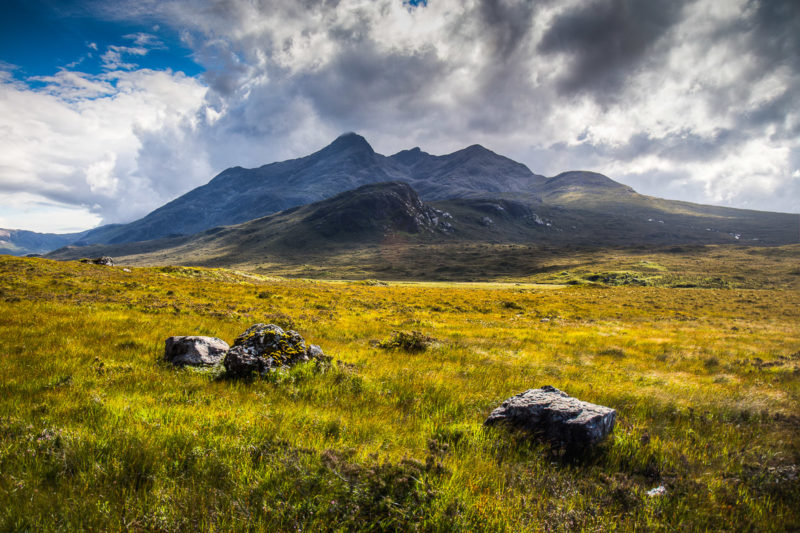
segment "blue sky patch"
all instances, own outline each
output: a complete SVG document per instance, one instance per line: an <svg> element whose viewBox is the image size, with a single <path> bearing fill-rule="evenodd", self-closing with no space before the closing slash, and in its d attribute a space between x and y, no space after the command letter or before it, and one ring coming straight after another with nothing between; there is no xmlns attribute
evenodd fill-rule
<svg viewBox="0 0 800 533"><path fill-rule="evenodd" d="M90 74L97 74L115 68L143 68L180 71L191 77L202 73L204 69L192 60L191 51L182 44L177 31L163 25L103 20L83 14L65 14L45 3L35 0L4 0L0 5L0 61L15 66L14 73L16 78L23 80L33 76L49 76L61 69L74 70ZM120 56L117 65L108 61L116 55ZM130 49L138 49L136 53L129 53Z"/></svg>

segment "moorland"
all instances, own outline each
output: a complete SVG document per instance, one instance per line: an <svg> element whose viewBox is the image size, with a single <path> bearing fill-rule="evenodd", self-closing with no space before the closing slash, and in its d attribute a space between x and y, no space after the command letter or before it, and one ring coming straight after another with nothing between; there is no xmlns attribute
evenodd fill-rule
<svg viewBox="0 0 800 533"><path fill-rule="evenodd" d="M114 267L36 258L0 257L0 531L108 530L159 531L233 530L334 531L794 530L800 525L800 247L678 246L570 250L518 244L441 243L435 254L425 246L381 244L293 258L291 254L234 267L146 265L144 260ZM177 369L163 362L164 339L173 335L210 335L229 341L257 321L294 329L335 359L332 365L306 364L251 380L228 380L219 370ZM489 412L510 395L549 384L574 396L618 410L617 424L610 438L591 452L569 457L525 434L481 425ZM434 340L416 351L379 346L396 331L418 331ZM648 496L658 486L666 493Z"/></svg>

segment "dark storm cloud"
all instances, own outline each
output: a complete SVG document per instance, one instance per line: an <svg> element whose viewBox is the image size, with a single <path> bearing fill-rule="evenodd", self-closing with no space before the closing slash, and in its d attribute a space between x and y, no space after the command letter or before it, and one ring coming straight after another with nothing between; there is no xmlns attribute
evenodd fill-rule
<svg viewBox="0 0 800 533"><path fill-rule="evenodd" d="M740 127L762 127L767 124L773 124L776 128L775 136L787 139L796 139L800 132L800 121L788 125L785 120L790 113L798 113L797 96L800 91L800 3L796 0L752 0L747 4L753 13L752 17L743 21L744 30L750 32L749 48L758 56L758 61L753 64L750 79L758 79L776 72L785 72L785 86L781 92L762 102L754 109L749 110L738 118Z"/></svg>
<svg viewBox="0 0 800 533"><path fill-rule="evenodd" d="M354 121L365 126L376 126L385 120L413 119L427 107L430 87L435 84L448 69L447 65L441 62L432 48L408 54L399 52L381 54L374 52L374 46L347 46L324 69L306 74L295 81L297 91L314 102L315 109L320 113L340 123Z"/></svg>
<svg viewBox="0 0 800 533"><path fill-rule="evenodd" d="M450 34L459 36L467 50L479 42L485 55L484 60L473 72L472 80L473 90L464 96L458 113L465 119L458 127L465 127L470 131L494 134L522 127L546 114L545 110L550 107L552 99L549 93L533 86L535 63L532 59L537 37L534 33L535 19L542 7L552 4L549 0L529 1L497 0L483 0L478 2L474 12L465 12L463 18L453 24Z"/></svg>
<svg viewBox="0 0 800 533"><path fill-rule="evenodd" d="M205 81L214 92L221 96L230 96L246 81L250 70L230 47L225 41L216 41L205 45L196 52L196 60L202 64L206 69L202 76Z"/></svg>
<svg viewBox="0 0 800 533"><path fill-rule="evenodd" d="M529 1L525 2L517 2L505 0L482 0L479 4L478 13L482 22L483 36L491 47L491 54L494 60L505 61L514 54L526 40L533 26L533 16L540 2Z"/></svg>
<svg viewBox="0 0 800 533"><path fill-rule="evenodd" d="M752 20L755 28L752 45L762 58L768 61L763 64L764 68L775 68L782 65L788 65L795 71L800 70L800 3L796 0L751 0L748 4L749 8L754 9L755 13Z"/></svg>
<svg viewBox="0 0 800 533"><path fill-rule="evenodd" d="M664 161L670 161L678 163L695 163L716 160L735 150L747 141L748 137L737 130L721 128L709 135L701 136L689 130L658 136L654 136L644 132L634 134L625 143L617 144L583 142L576 145L570 145L564 142L554 143L535 154L539 157L551 157L561 161L562 165L571 163L573 167L588 168L600 165L605 161L615 161L619 162L632 161L645 156L655 156ZM661 171L660 176L676 176L675 172Z"/></svg>
<svg viewBox="0 0 800 533"><path fill-rule="evenodd" d="M800 91L800 80L796 79L786 89L776 96L761 103L755 107L737 115L736 120L737 128L743 131L748 130L755 132L761 130L768 126L773 126L775 130L771 137L778 139L797 139L800 135L800 121L786 122L787 115L792 112L798 112L797 95Z"/></svg>
<svg viewBox="0 0 800 533"><path fill-rule="evenodd" d="M567 53L569 63L567 71L559 81L560 89L568 93L589 92L599 101L613 100L628 76L645 61L658 61L660 54L654 50L654 46L667 31L681 20L681 12L687 0L596 0L590 3L581 3L573 10L565 12L556 19L544 35L538 46L538 51L544 54Z"/></svg>
<svg viewBox="0 0 800 533"><path fill-rule="evenodd" d="M740 17L720 25L707 37L710 45L724 45L741 58L754 58L743 69L740 83L716 87L709 91L707 102L709 107L718 117L733 113L737 129L758 132L770 125L775 126L774 138L795 139L800 133L800 124L786 124L786 117L797 112L796 97L800 89L800 2L793 0L750 0L746 4ZM783 88L768 95L759 94L754 88L755 82L780 74ZM742 102L754 101L759 103L742 110Z"/></svg>
<svg viewBox="0 0 800 533"><path fill-rule="evenodd" d="M715 159L746 139L733 130L724 129L716 132L712 135L706 137L687 131L657 137L644 133L638 133L631 136L626 143L619 145L600 142L592 143L584 142L573 146L562 142L551 144L541 155L547 155L549 150L553 153L572 154L575 160L590 164L598 164L601 160L631 161L644 156L656 156L665 160L684 162L694 162Z"/></svg>

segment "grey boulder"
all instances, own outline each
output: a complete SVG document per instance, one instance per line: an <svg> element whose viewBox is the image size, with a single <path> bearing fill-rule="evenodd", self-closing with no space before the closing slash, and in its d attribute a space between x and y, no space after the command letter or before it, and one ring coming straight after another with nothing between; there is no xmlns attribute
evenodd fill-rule
<svg viewBox="0 0 800 533"><path fill-rule="evenodd" d="M296 332L292 330L285 331L281 328L273 324L255 324L249 328L235 339L233 346L226 355L223 363L228 374L235 377L244 377L255 373L262 374L280 368L287 368L297 364L314 360L324 361L328 359L317 345L306 346L304 339Z"/></svg>
<svg viewBox="0 0 800 533"><path fill-rule="evenodd" d="M558 446L574 449L584 448L601 442L613 429L616 417L616 411L610 408L578 400L551 386L545 386L538 389L531 389L508 399L500 406L492 411L484 424L488 426L504 423L526 430L549 441Z"/></svg>
<svg viewBox="0 0 800 533"><path fill-rule="evenodd" d="M230 347L226 342L218 338L202 336L174 336L166 339L165 344L165 360L179 366L187 365L194 366L212 366L220 363Z"/></svg>
<svg viewBox="0 0 800 533"><path fill-rule="evenodd" d="M86 258L79 260L83 263L88 263L106 266L114 266L115 264L112 258L108 256L104 256L92 259Z"/></svg>

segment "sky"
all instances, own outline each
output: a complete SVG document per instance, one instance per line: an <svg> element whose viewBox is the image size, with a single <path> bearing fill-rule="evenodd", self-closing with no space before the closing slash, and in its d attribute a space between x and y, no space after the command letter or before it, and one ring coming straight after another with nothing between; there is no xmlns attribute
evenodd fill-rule
<svg viewBox="0 0 800 533"><path fill-rule="evenodd" d="M533 172L550 176L569 170L595 170L649 195L694 202L773 211L800 213L800 2L792 0L195 0L3 0L0 4L0 227L64 233L137 219L232 166L252 167L309 154L327 145L342 132L357 131L384 155L417 146L430 153L445 154L477 143L527 165Z"/></svg>

